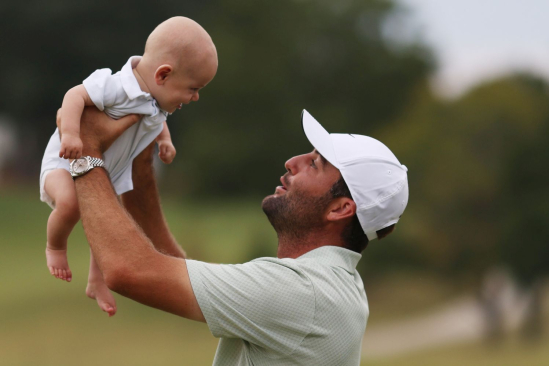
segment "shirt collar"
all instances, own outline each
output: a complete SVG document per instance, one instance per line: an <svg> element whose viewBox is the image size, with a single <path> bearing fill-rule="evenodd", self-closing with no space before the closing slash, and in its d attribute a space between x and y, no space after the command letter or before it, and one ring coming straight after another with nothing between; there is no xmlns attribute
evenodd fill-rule
<svg viewBox="0 0 549 366"><path fill-rule="evenodd" d="M337 246L323 246L307 252L296 259L309 258L326 265L340 267L351 273L355 271L358 263L362 256L362 255L353 251Z"/></svg>
<svg viewBox="0 0 549 366"><path fill-rule="evenodd" d="M120 73L122 86L126 93L128 97L132 100L142 96L149 100L153 100L152 96L148 93L142 91L136 78L132 70L138 63L142 57L140 56L132 56L126 63L122 68Z"/></svg>

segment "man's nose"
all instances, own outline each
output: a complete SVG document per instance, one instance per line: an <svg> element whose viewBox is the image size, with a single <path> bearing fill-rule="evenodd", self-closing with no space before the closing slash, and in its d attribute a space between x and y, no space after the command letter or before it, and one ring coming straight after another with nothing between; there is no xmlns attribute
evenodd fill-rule
<svg viewBox="0 0 549 366"><path fill-rule="evenodd" d="M288 172L295 175L298 171L301 163L305 158L305 155L298 155L300 156L295 156L286 161L285 166Z"/></svg>

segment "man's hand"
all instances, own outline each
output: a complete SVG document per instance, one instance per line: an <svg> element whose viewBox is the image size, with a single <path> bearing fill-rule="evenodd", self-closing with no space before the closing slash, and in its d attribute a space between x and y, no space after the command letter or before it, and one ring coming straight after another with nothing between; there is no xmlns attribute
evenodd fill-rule
<svg viewBox="0 0 549 366"><path fill-rule="evenodd" d="M124 117L118 120L114 120L94 107L86 107L82 115L80 129L80 137L83 144L82 155L87 155L96 157L100 157L123 132L141 119L141 116L133 114ZM61 110L58 110L56 123L59 128L61 125Z"/></svg>
<svg viewBox="0 0 549 366"><path fill-rule="evenodd" d="M173 160L176 154L176 150L171 140L167 139L168 140L161 140L157 141L159 149L159 157L162 161L162 162L166 164L170 164Z"/></svg>

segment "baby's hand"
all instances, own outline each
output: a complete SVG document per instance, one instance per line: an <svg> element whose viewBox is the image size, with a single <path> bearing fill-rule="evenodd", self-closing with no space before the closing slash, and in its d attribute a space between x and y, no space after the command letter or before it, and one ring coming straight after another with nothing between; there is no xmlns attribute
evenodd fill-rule
<svg viewBox="0 0 549 366"><path fill-rule="evenodd" d="M59 157L67 159L76 159L81 157L82 155L83 144L81 140L78 136L67 134L63 134L61 138L61 148L59 153Z"/></svg>
<svg viewBox="0 0 549 366"><path fill-rule="evenodd" d="M162 161L166 164L170 164L173 160L176 154L176 150L171 141L172 140L161 140L157 141L159 149L159 156Z"/></svg>

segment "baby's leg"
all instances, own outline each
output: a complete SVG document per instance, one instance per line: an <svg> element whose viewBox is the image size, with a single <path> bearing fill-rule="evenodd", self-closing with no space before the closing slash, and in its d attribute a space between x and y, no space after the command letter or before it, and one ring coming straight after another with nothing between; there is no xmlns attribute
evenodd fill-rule
<svg viewBox="0 0 549 366"><path fill-rule="evenodd" d="M47 265L51 274L60 279L70 282L72 279L72 273L69 267L67 259L67 240L72 230L80 218L78 204L73 180L69 172L63 169L56 169L47 175L44 187L45 191L54 200L55 208L50 215L47 226L47 246L46 251Z"/></svg>
<svg viewBox="0 0 549 366"><path fill-rule="evenodd" d="M96 300L100 308L104 311L108 313L109 317L115 315L116 311L116 302L112 294L104 281L102 273L96 263L91 250L90 251L90 265L88 283L86 290L86 295L91 298Z"/></svg>

